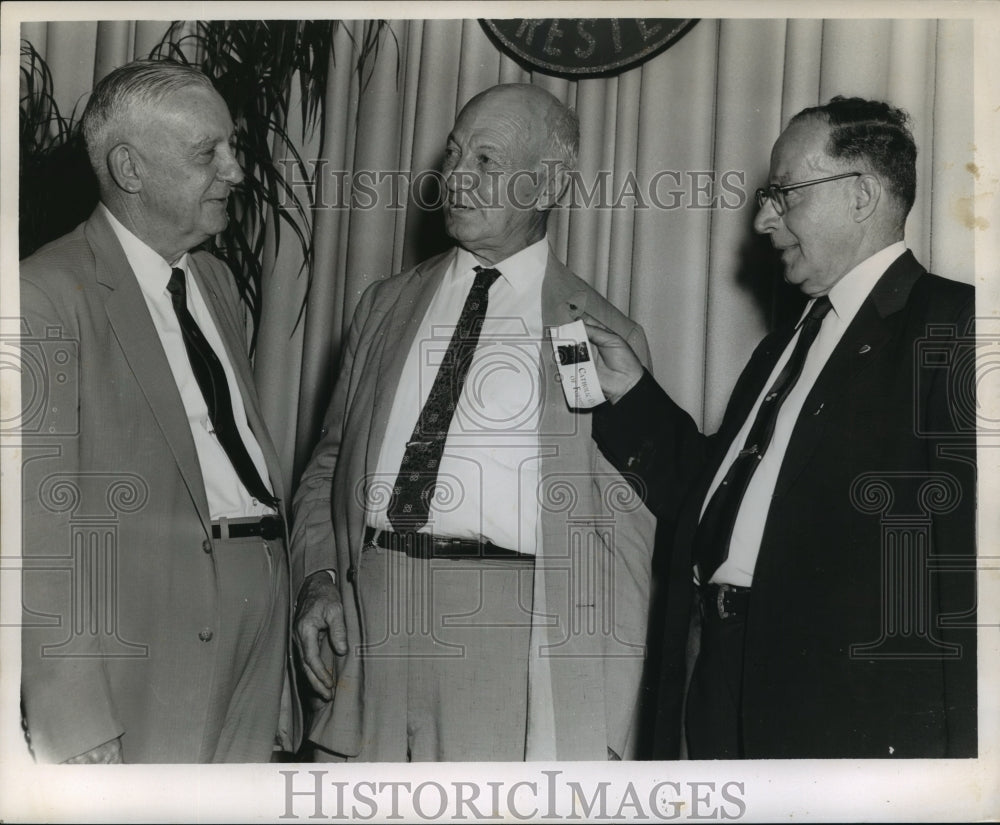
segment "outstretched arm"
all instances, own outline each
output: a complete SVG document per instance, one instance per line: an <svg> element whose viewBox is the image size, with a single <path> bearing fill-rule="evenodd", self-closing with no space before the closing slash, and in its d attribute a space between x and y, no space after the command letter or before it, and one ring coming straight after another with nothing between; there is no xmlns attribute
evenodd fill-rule
<svg viewBox="0 0 1000 825"><path fill-rule="evenodd" d="M595 352L595 363L602 389L611 402L594 409L593 435L602 452L622 474L642 480L640 492L650 510L660 519L675 521L682 501L702 470L707 457L708 439L701 434L690 416L670 399L646 369L626 341L584 312L582 317Z"/></svg>

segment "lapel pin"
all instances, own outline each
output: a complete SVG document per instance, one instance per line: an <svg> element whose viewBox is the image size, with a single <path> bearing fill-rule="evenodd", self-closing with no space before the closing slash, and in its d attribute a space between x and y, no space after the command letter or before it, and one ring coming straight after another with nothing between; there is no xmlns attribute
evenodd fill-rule
<svg viewBox="0 0 1000 825"><path fill-rule="evenodd" d="M869 352L872 348L867 344L863 344L858 351L858 354L865 354Z"/></svg>

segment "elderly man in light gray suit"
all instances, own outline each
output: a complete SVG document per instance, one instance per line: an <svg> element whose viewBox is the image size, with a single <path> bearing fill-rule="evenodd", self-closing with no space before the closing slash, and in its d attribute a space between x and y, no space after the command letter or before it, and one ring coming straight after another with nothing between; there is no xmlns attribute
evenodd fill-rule
<svg viewBox="0 0 1000 825"><path fill-rule="evenodd" d="M236 286L228 267L208 253L189 251L227 226L227 198L243 176L234 153L234 128L223 99L197 69L167 62L138 61L115 70L97 85L82 119L88 152L100 184L101 202L89 220L22 262L24 469L22 693L27 735L38 760L76 763L269 761L276 747L294 748L297 731L287 639L290 603L280 470L255 394Z"/></svg>
<svg viewBox="0 0 1000 825"><path fill-rule="evenodd" d="M546 241L546 223L576 160L579 127L574 113L537 86L513 84L490 88L465 104L447 140L444 159L446 229L457 247L369 287L356 310L323 432L295 496L292 541L293 587L299 592L294 637L319 705L309 734L322 758L378 761L600 759L633 756L646 632L653 522L590 439L591 415L566 403L547 330L572 321L582 308L622 334L646 358L644 332L555 258Z"/></svg>

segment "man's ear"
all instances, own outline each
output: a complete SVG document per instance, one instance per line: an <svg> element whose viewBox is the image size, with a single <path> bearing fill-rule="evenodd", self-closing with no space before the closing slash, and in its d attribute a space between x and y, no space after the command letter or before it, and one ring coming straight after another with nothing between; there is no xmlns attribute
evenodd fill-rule
<svg viewBox="0 0 1000 825"><path fill-rule="evenodd" d="M548 161L543 161L542 178L542 184L536 208L539 211L546 211L555 207L569 188L570 178L565 164L561 161Z"/></svg>
<svg viewBox="0 0 1000 825"><path fill-rule="evenodd" d="M110 176L118 187L125 192L132 194L139 192L142 188L141 162L130 145L126 143L122 143L113 147L108 154L107 163Z"/></svg>
<svg viewBox="0 0 1000 825"><path fill-rule="evenodd" d="M883 194L881 181L876 176L869 174L863 174L857 180L854 192L854 200L852 204L852 211L855 222L860 223L870 218L875 211Z"/></svg>

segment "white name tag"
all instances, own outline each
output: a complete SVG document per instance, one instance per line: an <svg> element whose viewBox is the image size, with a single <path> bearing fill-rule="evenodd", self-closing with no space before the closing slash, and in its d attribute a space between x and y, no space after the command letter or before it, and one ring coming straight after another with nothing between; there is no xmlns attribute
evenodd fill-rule
<svg viewBox="0 0 1000 825"><path fill-rule="evenodd" d="M578 320L559 327L552 327L549 331L565 397L570 407L580 409L590 409L606 401L600 385L585 327L582 321Z"/></svg>

